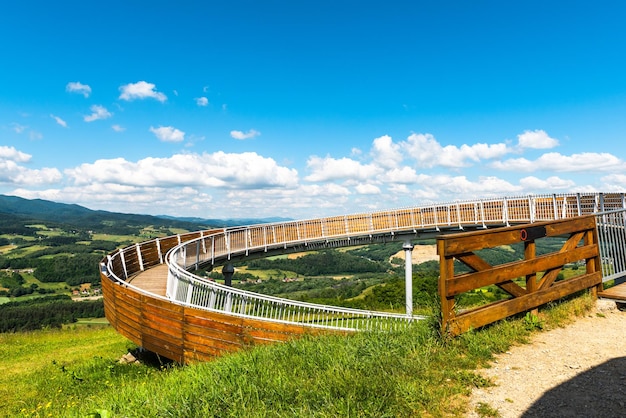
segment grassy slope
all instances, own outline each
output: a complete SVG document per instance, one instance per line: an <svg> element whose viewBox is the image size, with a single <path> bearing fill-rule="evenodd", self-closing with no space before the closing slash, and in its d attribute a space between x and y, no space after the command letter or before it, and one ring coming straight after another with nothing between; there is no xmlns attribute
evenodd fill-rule
<svg viewBox="0 0 626 418"><path fill-rule="evenodd" d="M0 416L110 416L156 417L295 416L461 416L466 410L466 397L473 387L489 384L472 371L490 359L492 353L504 351L513 343L525 340L537 323L516 319L502 322L478 332L471 332L455 339L441 340L427 323L421 323L410 330L394 334L366 334L307 338L283 344L258 347L206 363L183 367L161 368L142 365L121 365L116 361L132 346L110 328L92 328L74 327L61 331L44 331L21 334L0 335L0 400ZM588 309L593 301L585 296L544 311L539 315L546 327L555 326Z"/></svg>

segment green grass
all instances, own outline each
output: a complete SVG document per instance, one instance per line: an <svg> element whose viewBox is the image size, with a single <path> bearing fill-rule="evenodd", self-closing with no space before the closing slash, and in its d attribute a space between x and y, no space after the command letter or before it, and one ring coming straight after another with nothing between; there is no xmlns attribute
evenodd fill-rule
<svg viewBox="0 0 626 418"><path fill-rule="evenodd" d="M133 364L119 364L118 359L134 346L108 327L72 326L62 330L0 335L0 416L37 416L68 417L82 416L137 417L327 417L344 416L348 417L461 416L467 412L468 396L473 388L491 384L474 371L492 359L493 354L505 351L513 344L526 341L532 333L542 331L526 327L524 317L503 321L479 331L473 331L453 339L439 336L433 322L421 322L409 330L397 333L361 333L349 336L334 335L304 338L286 343L257 347L219 358L214 361L182 367L155 367ZM545 329L559 326L588 311L593 302L588 295L560 304L554 304L538 313ZM485 404L483 413L493 411Z"/></svg>
<svg viewBox="0 0 626 418"><path fill-rule="evenodd" d="M105 318L79 318L76 323L71 324L66 326L68 327L81 326L89 326L93 325L100 326L104 326L109 324L108 320Z"/></svg>

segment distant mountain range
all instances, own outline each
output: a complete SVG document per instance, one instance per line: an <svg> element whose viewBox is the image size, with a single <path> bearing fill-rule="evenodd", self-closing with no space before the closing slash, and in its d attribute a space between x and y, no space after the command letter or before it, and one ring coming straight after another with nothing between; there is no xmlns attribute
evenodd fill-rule
<svg viewBox="0 0 626 418"><path fill-rule="evenodd" d="M242 219L223 219L182 218L167 216L157 216L119 213L97 210L92 210L76 204L65 204L39 199L26 199L14 196L0 195L0 217L4 214L8 217L17 217L21 219L39 220L51 222L56 222L71 225L91 226L96 230L98 225L108 222L120 222L136 224L172 227L177 227L189 230L208 229L218 227L228 227L273 222L288 220L284 218Z"/></svg>

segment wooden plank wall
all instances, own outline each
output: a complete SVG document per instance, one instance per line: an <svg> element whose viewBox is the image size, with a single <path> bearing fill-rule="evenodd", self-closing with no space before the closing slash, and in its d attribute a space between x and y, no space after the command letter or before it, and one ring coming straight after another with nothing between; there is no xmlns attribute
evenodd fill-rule
<svg viewBox="0 0 626 418"><path fill-rule="evenodd" d="M594 215L566 220L536 223L511 227L441 236L437 241L437 247L440 258L440 272L439 289L442 312L442 326L445 332L456 335L522 312L529 311L547 303L590 287L595 294L602 289L602 277L597 234ZM454 299L460 294L490 285L496 285L511 295L510 299L496 302L461 312L457 312ZM477 250L524 242L525 256L524 260L493 266L476 254ZM561 236L568 237L560 251L537 256L535 241L540 238ZM584 260L586 267L584 274L565 280L556 281L565 264ZM469 267L472 272L460 274L455 273L455 259Z"/></svg>
<svg viewBox="0 0 626 418"><path fill-rule="evenodd" d="M110 323L118 332L141 347L182 364L209 360L217 356L257 344L265 344L279 342L307 334L316 334L330 331L318 330L304 326L259 320L182 306L163 299L142 293L122 283L114 281L103 275L101 278L104 297L105 314Z"/></svg>

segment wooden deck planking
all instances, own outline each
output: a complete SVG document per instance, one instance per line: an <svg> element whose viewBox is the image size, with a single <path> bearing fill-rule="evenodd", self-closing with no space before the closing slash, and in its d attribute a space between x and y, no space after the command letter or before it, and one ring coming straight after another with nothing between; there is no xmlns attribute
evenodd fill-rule
<svg viewBox="0 0 626 418"><path fill-rule="evenodd" d="M166 295L168 269L166 264L160 264L159 266L153 267L142 272L133 277L129 282L129 283L146 291L157 295L164 296Z"/></svg>
<svg viewBox="0 0 626 418"><path fill-rule="evenodd" d="M626 302L626 283L622 283L598 293L598 297L612 300L620 302Z"/></svg>

